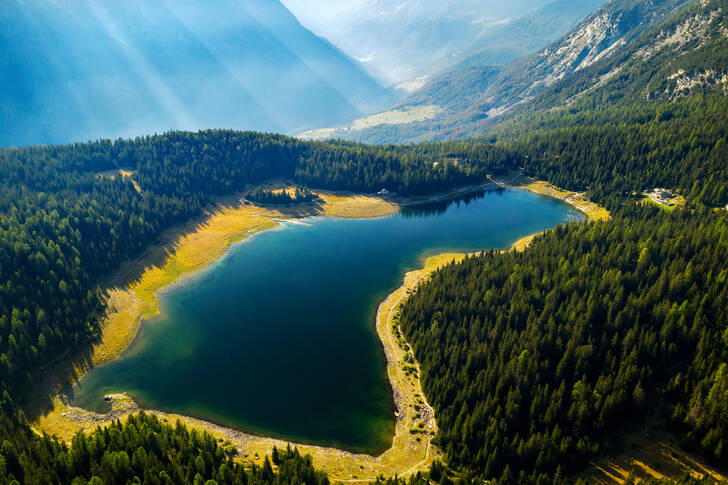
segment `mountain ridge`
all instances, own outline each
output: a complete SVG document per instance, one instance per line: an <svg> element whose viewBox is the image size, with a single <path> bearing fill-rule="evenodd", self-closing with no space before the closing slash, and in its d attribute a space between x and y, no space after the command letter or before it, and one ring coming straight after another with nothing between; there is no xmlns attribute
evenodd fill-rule
<svg viewBox="0 0 728 485"><path fill-rule="evenodd" d="M577 82L601 64L614 57L646 33L692 3L688 0L643 1L639 0L613 0L592 14L569 33L546 48L501 67L469 66L442 76L409 98L401 102L401 106L431 104L444 99L448 102L440 116L434 119L405 126L391 126L375 128L357 133L352 138L361 141L377 142L381 141L390 142L397 138L404 142L457 138L485 133L517 111L522 113L537 104L545 94L569 89L569 83ZM613 73L602 72L599 78L590 80L589 86L606 82ZM476 90L466 91L462 87L478 86Z"/></svg>
<svg viewBox="0 0 728 485"><path fill-rule="evenodd" d="M361 60L371 74L387 85L402 87L407 84L415 83L451 65L472 48L468 46L482 35L513 19L541 8L552 0L518 0L511 2L498 2L491 0L456 0L444 3L433 0L391 0L353 1L343 6L332 7L325 1L302 2L298 0L284 0L291 10L314 31L328 38L353 57ZM326 9L317 10L322 4L326 4Z"/></svg>
<svg viewBox="0 0 728 485"><path fill-rule="evenodd" d="M254 128L265 131L293 132L322 122L345 122L393 102L396 98L367 75L356 62L303 27L278 0L227 0L216 9L207 9L198 1L152 3L144 0L113 4L91 0L85 8L79 4L51 4L34 0L12 0L0 6L0 15L8 27L0 36L0 44L4 49L0 95L0 122L7 128L0 137L0 145L64 142L183 129L195 129L215 127Z"/></svg>

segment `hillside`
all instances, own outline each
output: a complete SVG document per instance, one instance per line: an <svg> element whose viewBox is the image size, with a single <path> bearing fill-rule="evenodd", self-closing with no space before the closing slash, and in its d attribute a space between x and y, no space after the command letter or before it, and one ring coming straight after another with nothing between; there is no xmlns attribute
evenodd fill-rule
<svg viewBox="0 0 728 485"><path fill-rule="evenodd" d="M440 271L408 300L402 311L402 326L422 367L424 391L437 413L440 426L439 442L447 452L447 463L500 483L562 483L562 479L589 466L595 456L609 457L616 450L639 456L640 448L625 450L617 434L626 429L644 430L648 417L661 424L649 428L670 430L672 442L707 459L719 468L726 463L728 380L725 323L728 307L726 274L726 216L709 210L665 212L652 208L622 211L613 221L560 227L533 241L527 251L502 254L491 251ZM659 472L638 461L631 464L634 479L654 476ZM608 472L594 470L588 482L614 483Z"/></svg>
<svg viewBox="0 0 728 485"><path fill-rule="evenodd" d="M540 52L500 67L469 65L441 76L400 104L404 106L424 104L444 107L438 118L405 126L389 126L358 132L356 138L363 141L387 141L397 138L403 141L446 138L482 134L517 112L525 113L557 107L556 103L547 101L557 93L569 92L579 86L584 90L600 86L607 90L611 89L608 81L616 73L613 64L626 56L635 56L638 50L663 51L662 61L680 54L665 48L669 46L657 39L662 25L675 21L682 8L696 2L684 0L638 1L634 0L613 0L595 12L569 33ZM705 31L696 31L696 35L701 36ZM636 65L628 69L639 69Z"/></svg>
<svg viewBox="0 0 728 485"><path fill-rule="evenodd" d="M622 50L552 85L527 105L514 110L497 129L497 133L510 133L519 126L518 131L588 124L596 125L609 121L641 120L633 115L635 111L651 111L657 113L660 119L667 120L678 115L679 107L688 100L715 94L726 95L728 55L728 19L725 5L718 1L703 1L691 3L663 23L657 25L627 45Z"/></svg>
<svg viewBox="0 0 728 485"><path fill-rule="evenodd" d="M330 40L350 55L361 60L368 71L387 85L411 89L421 84L425 78L455 64L469 54L491 46L497 53L502 61L527 52L519 50L533 40L528 35L523 46L505 41L502 50L498 41L514 38L509 25L516 19L538 10L554 0L519 0L508 2L489 0L460 0L445 2L433 0L385 0L342 2L334 7L328 0L303 1L296 0L283 1L304 24L318 34ZM539 25L540 35L558 37L571 26L568 19L563 29L560 22ZM562 11L561 16L569 19L574 12ZM588 5L598 2L589 0L580 3ZM582 10L584 6L578 6L574 10Z"/></svg>
<svg viewBox="0 0 728 485"><path fill-rule="evenodd" d="M447 72L463 69L469 66L499 66L532 53L548 45L576 26L590 14L604 4L604 0L557 0L547 4L537 11L515 18L486 30L481 34L454 59L458 62L444 67Z"/></svg>
<svg viewBox="0 0 728 485"><path fill-rule="evenodd" d="M225 127L290 132L314 126L349 121L388 105L395 100L351 58L301 26L278 0L218 1L214 9L199 1L173 2L150 2L145 0L111 3L101 1L60 3L37 0L10 0L0 5L0 18L5 27L0 34L0 47L4 53L0 61L0 146L81 141L103 137L129 136L178 129Z"/></svg>

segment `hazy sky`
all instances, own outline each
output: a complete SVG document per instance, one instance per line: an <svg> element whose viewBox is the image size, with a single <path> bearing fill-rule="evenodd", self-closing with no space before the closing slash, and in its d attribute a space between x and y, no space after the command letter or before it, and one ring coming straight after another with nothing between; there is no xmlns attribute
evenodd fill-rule
<svg viewBox="0 0 728 485"><path fill-rule="evenodd" d="M551 0L446 0L280 0L306 28L327 39L352 57L360 61L370 73L389 86L412 82L424 75L431 74L431 65L447 64L451 57L469 46L475 38L493 25L536 10Z"/></svg>
<svg viewBox="0 0 728 485"><path fill-rule="evenodd" d="M283 4L300 20L303 25L312 29L330 21L334 18L356 9L371 0L282 0Z"/></svg>

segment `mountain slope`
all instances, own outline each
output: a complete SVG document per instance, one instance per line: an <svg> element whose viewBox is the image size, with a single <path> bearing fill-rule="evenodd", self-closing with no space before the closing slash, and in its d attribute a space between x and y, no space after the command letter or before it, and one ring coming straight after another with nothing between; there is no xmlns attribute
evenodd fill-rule
<svg viewBox="0 0 728 485"><path fill-rule="evenodd" d="M446 106L453 110L467 110L474 116L484 115L491 116L497 115L534 96L547 87L571 74L587 67L619 50L648 27L663 19L678 5L686 2L682 0L660 0L656 1L614 0L591 15L575 29L561 39L537 54L505 66L484 90L471 97L460 97L458 103ZM424 89L409 101L417 104L440 92L433 82L433 87ZM462 74L456 71L445 76L457 79Z"/></svg>
<svg viewBox="0 0 728 485"><path fill-rule="evenodd" d="M728 12L723 1L704 1L692 3L665 22L654 27L627 45L618 53L602 60L550 86L530 103L518 109L495 129L499 133L513 133L528 130L602 123L606 120L628 121L635 116L629 112L636 110L642 113L658 110L660 119L668 120L677 114L682 99L696 95L716 93L725 95L728 91Z"/></svg>
<svg viewBox="0 0 728 485"><path fill-rule="evenodd" d="M0 136L0 145L61 142L101 137L127 136L171 129L196 129L208 127L254 128L264 130L293 131L322 123L343 122L391 102L393 98L365 73L359 65L325 41L308 32L277 0L223 0L212 8L197 0L152 2L145 0L111 3L93 0L84 4L44 2L40 0L10 0L0 5L0 17L6 27L0 34L0 46L5 54L0 59L0 124L4 127Z"/></svg>
<svg viewBox="0 0 728 485"><path fill-rule="evenodd" d="M413 111L412 106L431 107L436 111L440 111L439 106L446 107L456 106L463 101L476 96L485 89L500 72L502 66L549 44L579 23L590 13L603 4L605 0L555 0L536 12L481 28L479 32L468 44L464 44L444 58L435 53L423 63L427 65L427 72L435 74L435 78L425 85L426 76L407 84L408 89L416 91L412 96L394 109L398 111ZM343 126L314 131L303 135L308 137L312 132L318 136L355 138L361 130L361 126L370 123L355 123L347 129ZM446 73L453 69L459 73L456 77ZM397 142L396 137L390 137L386 141ZM391 118L384 113L381 119ZM375 132L388 129L380 127ZM415 121L410 119L399 123ZM368 141L382 141L375 138Z"/></svg>
<svg viewBox="0 0 728 485"><path fill-rule="evenodd" d="M554 41L573 28L606 2L602 0L556 0L546 5L538 11L493 27L483 32L463 52L457 65L453 65L449 71L474 66L491 66L502 65L521 57L530 54Z"/></svg>
<svg viewBox="0 0 728 485"><path fill-rule="evenodd" d="M677 12L680 7L690 4L690 0L613 0L591 15L569 33L540 52L497 68L469 65L443 75L429 83L421 90L403 102L402 106L439 104L445 110L435 119L402 127L385 127L358 134L359 139L370 141L390 141L395 137L402 141L449 138L481 133L502 120L504 115L518 109L527 109L531 101L540 97L546 91L554 92L563 89L586 72L601 66L625 52L645 34ZM605 82L604 77L593 82Z"/></svg>
<svg viewBox="0 0 728 485"><path fill-rule="evenodd" d="M417 86L417 78L431 75L454 64L472 51L472 44L477 41L479 37L493 30L498 30L515 18L535 11L547 4L552 0L516 0L509 2L489 0L458 0L443 2L436 0L392 0L356 1L333 5L328 0L284 0L285 4L312 30L329 39L348 53L364 62L370 72L388 85L411 84ZM513 46L508 46L507 54Z"/></svg>

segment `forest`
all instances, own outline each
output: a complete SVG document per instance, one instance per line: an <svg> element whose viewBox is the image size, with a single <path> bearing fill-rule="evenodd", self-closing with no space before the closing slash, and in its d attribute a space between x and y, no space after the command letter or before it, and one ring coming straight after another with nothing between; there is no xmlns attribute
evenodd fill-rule
<svg viewBox="0 0 728 485"><path fill-rule="evenodd" d="M304 203L311 203L320 200L320 197L306 187L295 187L292 194L285 190L269 190L258 188L252 190L246 193L244 197L248 200L259 204L268 205L282 205Z"/></svg>
<svg viewBox="0 0 728 485"><path fill-rule="evenodd" d="M436 410L441 431L437 437L451 464L500 483L550 483L553 478L581 469L620 428L652 415L667 419L686 449L703 454L719 466L728 461L728 215L708 208L669 212L654 208L633 206L606 223L562 225L537 238L527 251L501 253L490 251L441 270L407 300L402 309L400 324L422 367L424 392Z"/></svg>
<svg viewBox="0 0 728 485"><path fill-rule="evenodd" d="M13 430L17 434L15 442L4 441L2 446L3 460L0 467L0 483L61 483L91 485L137 483L167 485L184 483L209 485L240 484L260 485L297 484L328 485L329 481L324 473L314 469L310 456L301 456L297 449L274 450L271 461L267 456L262 466L253 465L247 468L232 459L236 456L235 448L228 443L218 441L208 433L188 429L178 422L173 426L142 412L103 428L98 428L90 434L76 433L69 446L49 436L31 437L25 427L19 426ZM26 445L30 456L19 454L18 443Z"/></svg>
<svg viewBox="0 0 728 485"><path fill-rule="evenodd" d="M567 126L536 131L502 142L514 159L522 160L524 171L533 177L550 181L557 186L578 191L586 191L589 197L609 207L616 207L626 198L639 198L645 189L653 187L670 187L697 203L712 207L724 207L728 200L728 168L725 164L728 123L725 114L728 110L728 98L712 93L683 99L676 103L651 105L647 108L627 108L619 110L625 121L618 123L593 124L584 121L590 113L580 113L578 126L569 126L572 121L564 122Z"/></svg>

